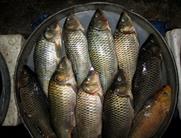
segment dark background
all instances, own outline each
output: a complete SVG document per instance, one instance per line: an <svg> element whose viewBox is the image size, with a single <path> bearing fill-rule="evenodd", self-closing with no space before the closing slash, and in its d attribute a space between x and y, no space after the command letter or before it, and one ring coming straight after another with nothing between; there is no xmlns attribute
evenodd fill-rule
<svg viewBox="0 0 181 138"><path fill-rule="evenodd" d="M56 0L6 0L0 0L0 34L22 34L26 38L29 36L33 29L34 23L40 15L45 14L50 15L66 7L76 4L84 3L93 1L89 0L70 0L66 1ZM162 21L167 23L166 28L169 30L175 28L181 28L181 0L106 0L107 2L111 2L120 4L124 6L128 9L140 14L149 20L157 20ZM0 138L8 138L21 137L28 138L30 137L27 131L22 124L15 127L0 127ZM181 138L181 122L178 116L178 112L176 108L176 110L172 120L166 132L162 138Z"/></svg>

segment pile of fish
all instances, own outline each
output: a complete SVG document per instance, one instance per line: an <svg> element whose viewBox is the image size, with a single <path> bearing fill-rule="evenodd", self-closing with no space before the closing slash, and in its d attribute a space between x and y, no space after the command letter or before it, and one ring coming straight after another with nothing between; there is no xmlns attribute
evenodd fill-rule
<svg viewBox="0 0 181 138"><path fill-rule="evenodd" d="M152 33L144 43L140 49L136 31L132 21L128 14L124 10L121 14L114 34L112 35L111 29L108 21L102 10L97 9L92 18L86 32L78 19L75 15L71 15L66 18L62 31L59 24L56 23L48 27L35 46L34 55L34 72L26 65L22 68L22 72L18 83L21 102L24 113L34 127L38 129L43 137L50 138L75 138L129 138L149 138L155 135L167 116L170 109L171 101L171 88L169 85L161 86L161 64L162 60L161 49L157 39ZM65 50L66 56L62 57L61 52L63 45Z"/></svg>

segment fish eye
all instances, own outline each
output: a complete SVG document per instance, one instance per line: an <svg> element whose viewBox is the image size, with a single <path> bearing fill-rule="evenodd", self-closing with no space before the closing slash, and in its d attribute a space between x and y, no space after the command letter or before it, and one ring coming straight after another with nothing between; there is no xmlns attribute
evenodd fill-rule
<svg viewBox="0 0 181 138"><path fill-rule="evenodd" d="M121 77L117 77L119 78L117 79L119 82L123 80L122 79Z"/></svg>
<svg viewBox="0 0 181 138"><path fill-rule="evenodd" d="M168 93L164 91L163 94L164 95L168 95Z"/></svg>
<svg viewBox="0 0 181 138"><path fill-rule="evenodd" d="M67 21L70 21L70 18L67 18Z"/></svg>
<svg viewBox="0 0 181 138"><path fill-rule="evenodd" d="M95 15L95 18L98 18L98 15Z"/></svg>
<svg viewBox="0 0 181 138"><path fill-rule="evenodd" d="M27 72L25 71L23 71L23 75L27 75Z"/></svg>
<svg viewBox="0 0 181 138"><path fill-rule="evenodd" d="M125 19L121 19L121 22L124 23L125 21Z"/></svg>
<svg viewBox="0 0 181 138"><path fill-rule="evenodd" d="M51 39L53 36L53 34L49 31L48 30L45 34L45 36L47 39Z"/></svg>
<svg viewBox="0 0 181 138"><path fill-rule="evenodd" d="M150 41L151 43L155 43L155 42L152 38Z"/></svg>

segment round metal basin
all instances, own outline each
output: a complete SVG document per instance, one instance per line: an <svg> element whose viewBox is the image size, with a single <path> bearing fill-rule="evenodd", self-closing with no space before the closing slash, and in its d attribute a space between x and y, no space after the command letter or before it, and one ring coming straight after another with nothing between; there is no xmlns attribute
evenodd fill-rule
<svg viewBox="0 0 181 138"><path fill-rule="evenodd" d="M103 10L108 19L111 26L112 32L114 32L115 28L121 12L124 10L128 12L134 23L134 25L138 34L139 41L141 46L150 34L153 33L157 38L161 47L163 57L162 70L162 85L167 84L171 85L173 91L172 94L172 99L171 108L169 113L163 124L159 129L156 134L155 137L161 137L161 136L167 128L174 112L175 106L177 101L178 85L178 79L176 67L174 59L170 50L165 41L162 37L155 29L146 19L135 13L131 12L127 10L123 7L122 6L110 3L98 2L100 3L96 2L94 3L90 3L81 5L77 5L60 11L54 14L48 18L42 23L38 26L36 30L32 33L26 42L23 48L17 64L16 75L15 81L17 82L23 65L27 65L33 69L34 69L33 58L34 46L39 37L48 26L57 21L60 21L61 27L66 19L64 18L73 13L78 17L85 28L86 30L87 28L89 23L96 9L99 8ZM40 135L36 129L32 126L30 125L29 121L23 113L20 100L17 85L16 88L17 101L22 118L26 127L29 131L32 136L34 136L39 137Z"/></svg>

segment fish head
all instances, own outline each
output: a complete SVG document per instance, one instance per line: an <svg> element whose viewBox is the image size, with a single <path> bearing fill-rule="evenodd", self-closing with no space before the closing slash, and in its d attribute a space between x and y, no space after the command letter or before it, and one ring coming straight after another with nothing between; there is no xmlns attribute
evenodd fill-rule
<svg viewBox="0 0 181 138"><path fill-rule="evenodd" d="M89 73L87 77L83 82L82 85L82 89L86 92L90 94L94 94L98 92L100 89L101 83L100 85L99 74L95 71L91 70L90 72L89 70Z"/></svg>
<svg viewBox="0 0 181 138"><path fill-rule="evenodd" d="M24 65L21 71L20 78L19 79L18 86L19 88L23 88L24 87L32 81L32 73L33 73L30 68L26 65Z"/></svg>
<svg viewBox="0 0 181 138"><path fill-rule="evenodd" d="M84 29L77 17L75 15L71 15L67 17L64 25L64 28L67 30L73 31L80 30L84 32Z"/></svg>
<svg viewBox="0 0 181 138"><path fill-rule="evenodd" d="M120 16L120 18L118 22L117 27L118 31L125 33L135 33L136 32L134 27L133 24L132 20L131 19L128 15L127 12L123 11Z"/></svg>
<svg viewBox="0 0 181 138"><path fill-rule="evenodd" d="M54 74L54 77L55 81L59 82L66 81L71 79L71 77L73 77L72 67L71 63L67 57L63 57L56 70Z"/></svg>
<svg viewBox="0 0 181 138"><path fill-rule="evenodd" d="M60 43L61 34L61 30L62 31L60 26L59 23L56 23L52 24L48 27L47 28L44 33L44 35L45 39L49 41L58 44L56 45L60 45L61 41Z"/></svg>
<svg viewBox="0 0 181 138"><path fill-rule="evenodd" d="M90 26L94 26L92 27L95 28L97 30L111 30L109 24L108 20L105 16L102 10L98 9L97 9L91 21Z"/></svg>
<svg viewBox="0 0 181 138"><path fill-rule="evenodd" d="M146 54L150 57L155 57L161 59L162 59L161 54L161 49L157 39L155 35L151 34L145 42L144 44L144 48L142 50L144 51L142 52Z"/></svg>
<svg viewBox="0 0 181 138"><path fill-rule="evenodd" d="M117 95L124 96L126 95L128 91L127 80L126 75L122 69L119 69L117 75L116 75L112 85L111 84L111 88L112 92L113 92Z"/></svg>

